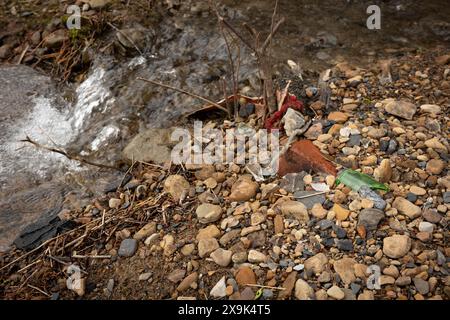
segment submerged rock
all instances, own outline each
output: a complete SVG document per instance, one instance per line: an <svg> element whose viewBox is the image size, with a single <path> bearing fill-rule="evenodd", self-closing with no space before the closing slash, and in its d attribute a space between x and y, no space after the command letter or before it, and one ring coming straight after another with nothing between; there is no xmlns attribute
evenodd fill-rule
<svg viewBox="0 0 450 320"><path fill-rule="evenodd" d="M169 160L171 155L171 139L170 139L173 129L148 129L134 137L123 150L123 158L131 162L135 161L152 162L158 164L162 164Z"/></svg>

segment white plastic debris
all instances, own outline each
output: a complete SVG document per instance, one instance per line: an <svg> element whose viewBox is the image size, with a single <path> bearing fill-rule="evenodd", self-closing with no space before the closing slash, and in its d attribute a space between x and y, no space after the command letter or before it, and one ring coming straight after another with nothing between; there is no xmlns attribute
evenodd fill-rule
<svg viewBox="0 0 450 320"><path fill-rule="evenodd" d="M311 187L316 191L322 192L326 192L330 191L330 190L329 186L325 183L311 183Z"/></svg>
<svg viewBox="0 0 450 320"><path fill-rule="evenodd" d="M225 297L226 295L226 287L225 276L223 276L216 284L212 289L210 292L210 296L217 298Z"/></svg>
<svg viewBox="0 0 450 320"><path fill-rule="evenodd" d="M284 124L284 128L287 135L289 137L296 135L300 135L304 133L308 128L310 122L305 120L304 116L299 112L291 108L289 108L286 112L282 119L282 123Z"/></svg>
<svg viewBox="0 0 450 320"><path fill-rule="evenodd" d="M294 74L295 74L302 80L303 80L302 76L302 72L301 68L297 63L292 60L287 60L287 63L290 68Z"/></svg>

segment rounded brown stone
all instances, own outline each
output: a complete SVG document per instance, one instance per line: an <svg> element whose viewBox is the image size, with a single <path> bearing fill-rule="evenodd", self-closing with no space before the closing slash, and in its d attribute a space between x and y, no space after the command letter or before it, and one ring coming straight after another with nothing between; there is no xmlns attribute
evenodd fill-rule
<svg viewBox="0 0 450 320"><path fill-rule="evenodd" d="M245 266L241 267L240 267L235 276L236 280L239 285L244 286L248 284L256 284L256 277L253 271L250 267Z"/></svg>

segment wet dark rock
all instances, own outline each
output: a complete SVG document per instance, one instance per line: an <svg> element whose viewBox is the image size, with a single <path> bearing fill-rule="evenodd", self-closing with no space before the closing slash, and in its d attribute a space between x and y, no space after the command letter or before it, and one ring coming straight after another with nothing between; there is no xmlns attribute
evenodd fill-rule
<svg viewBox="0 0 450 320"><path fill-rule="evenodd" d="M396 151L398 147L398 143L395 139L391 139L389 142L388 149L387 147L386 153L390 155L391 154L392 154Z"/></svg>
<svg viewBox="0 0 450 320"><path fill-rule="evenodd" d="M367 228L365 229L371 230L375 230L377 227L380 221L384 218L385 214L381 210L373 208L367 208L369 209L365 209L361 210L358 216L358 225L362 225Z"/></svg>
<svg viewBox="0 0 450 320"><path fill-rule="evenodd" d="M247 118L252 114L254 113L255 109L255 105L252 103L248 103L243 106L240 107L239 112L239 116L242 118Z"/></svg>
<svg viewBox="0 0 450 320"><path fill-rule="evenodd" d="M323 285L324 289L328 290L326 289L328 289L334 284L330 283L326 283Z"/></svg>
<svg viewBox="0 0 450 320"><path fill-rule="evenodd" d="M443 199L444 203L450 203L450 191L446 191L448 192L444 192L443 195Z"/></svg>
<svg viewBox="0 0 450 320"><path fill-rule="evenodd" d="M351 292L352 290L353 294L357 295L358 293L361 289L361 285L358 284L353 282L353 283L350 284Z"/></svg>
<svg viewBox="0 0 450 320"><path fill-rule="evenodd" d="M339 239L343 239L346 238L347 234L346 230L343 228L339 226L335 225L333 225L333 229L336 234L336 235Z"/></svg>
<svg viewBox="0 0 450 320"><path fill-rule="evenodd" d="M45 241L55 236L60 233L71 229L75 227L76 223L72 221L62 221L59 217L49 216L44 216L36 222L29 225L25 228L19 236L14 242L15 246L20 249L26 250L30 250L35 248L41 244Z"/></svg>
<svg viewBox="0 0 450 320"><path fill-rule="evenodd" d="M347 141L347 146L351 147L355 146L359 146L361 143L362 136L358 134L359 135L350 135L349 137L349 141Z"/></svg>
<svg viewBox="0 0 450 320"><path fill-rule="evenodd" d="M64 198L70 190L68 186L64 184L48 182L41 185L35 188L26 189L0 200L0 233L0 248L5 251L11 244L14 241L17 247L25 249L31 249L62 231L73 227L73 222L62 221L58 216L63 207ZM19 181L15 181L20 187Z"/></svg>
<svg viewBox="0 0 450 320"><path fill-rule="evenodd" d="M424 295L428 294L429 290L429 286L428 282L420 278L417 278L417 277L413 279L414 284L417 290L420 294Z"/></svg>
<svg viewBox="0 0 450 320"><path fill-rule="evenodd" d="M137 249L138 245L138 244L137 240L129 238L130 239L123 239L121 243L118 251L118 255L122 257L130 257L134 255Z"/></svg>
<svg viewBox="0 0 450 320"><path fill-rule="evenodd" d="M406 199L411 202L413 203L417 201L418 197L416 194L409 192L408 192L406 196Z"/></svg>
<svg viewBox="0 0 450 320"><path fill-rule="evenodd" d="M55 292L54 294L53 292L50 298L50 300L56 301L54 300L59 300L60 294L59 292Z"/></svg>
<svg viewBox="0 0 450 320"><path fill-rule="evenodd" d="M389 142L390 142L389 138L387 139L384 138L380 140L380 150L384 152L386 152L389 146Z"/></svg>
<svg viewBox="0 0 450 320"><path fill-rule="evenodd" d="M320 229L321 230L325 230L330 228L335 224L332 221L327 219L322 219L324 220L320 220L317 224L317 225Z"/></svg>
<svg viewBox="0 0 450 320"><path fill-rule="evenodd" d="M353 244L351 240L349 239L339 239L341 240L336 240L336 245L338 248L339 249L345 251L353 251Z"/></svg>
<svg viewBox="0 0 450 320"><path fill-rule="evenodd" d="M32 112L36 105L35 98L38 94L43 98L57 97L59 93L54 82L49 77L38 71L24 65L1 65L0 70L0 129L2 133L0 137L0 166L2 173L0 177L1 190L6 190L13 196L5 196L0 193L0 225L9 227L0 228L0 247L7 241L11 243L25 225L37 220L38 216L44 215L48 210L53 209L54 200L61 198L60 183L47 183L33 191L29 188L34 188L37 182L43 182L38 173L48 166L52 166L52 170L45 173L45 180L57 170L52 157L47 158L48 152L26 147L9 133L20 132L20 126L32 125L19 120L37 116ZM47 135L57 139L53 131L45 122L41 122L35 129L28 127L23 129L22 138L27 134L36 139L40 138L39 134L43 132ZM67 172L67 167L62 175ZM54 102L60 102L58 98Z"/></svg>
<svg viewBox="0 0 450 320"><path fill-rule="evenodd" d="M322 243L325 247L329 248L334 246L335 243L334 238L329 237L327 238L323 238Z"/></svg>
<svg viewBox="0 0 450 320"><path fill-rule="evenodd" d="M132 174L127 173L122 177L112 178L105 181L105 184L102 190L105 193L116 192L118 188L125 186L132 178Z"/></svg>

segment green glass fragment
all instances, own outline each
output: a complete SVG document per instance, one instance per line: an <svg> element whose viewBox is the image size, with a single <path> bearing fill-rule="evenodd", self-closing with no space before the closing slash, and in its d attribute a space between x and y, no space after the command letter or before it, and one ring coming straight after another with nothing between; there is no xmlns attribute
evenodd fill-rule
<svg viewBox="0 0 450 320"><path fill-rule="evenodd" d="M257 300L262 296L263 292L263 288L261 288L256 292L254 300Z"/></svg>
<svg viewBox="0 0 450 320"><path fill-rule="evenodd" d="M354 191L358 191L361 186L365 185L372 189L377 189L385 191L389 191L389 187L384 184L379 182L375 180L371 177L365 174L355 171L351 169L346 169L338 175L336 181L336 185L339 185L341 183L349 187Z"/></svg>

